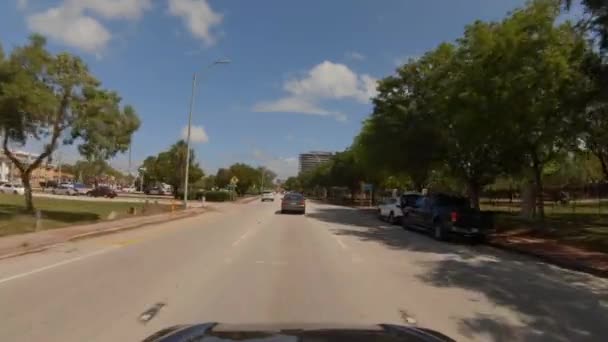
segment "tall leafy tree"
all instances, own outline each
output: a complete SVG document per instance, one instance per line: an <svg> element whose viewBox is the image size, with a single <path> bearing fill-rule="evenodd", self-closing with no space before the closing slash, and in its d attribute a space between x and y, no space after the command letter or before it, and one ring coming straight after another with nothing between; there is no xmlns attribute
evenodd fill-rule
<svg viewBox="0 0 608 342"><path fill-rule="evenodd" d="M215 181L216 186L220 188L224 188L228 185L230 184L231 179L233 176L230 170L225 168L219 168L216 174Z"/></svg>
<svg viewBox="0 0 608 342"><path fill-rule="evenodd" d="M47 51L45 38L34 34L26 45L13 49L9 57L0 59L0 128L3 132L2 145L4 152L20 172L25 191L26 210L30 211L34 209L30 179L33 171L46 159L51 159L53 153L60 144L67 145L77 143L79 152L89 159L101 160L109 158L128 149L133 132L138 129L140 122L133 108L120 106L120 97L114 92L107 91L100 87L100 82L91 74L86 65L80 58L67 53L54 54ZM23 145L32 140L42 143L42 151L31 163L16 158L11 145Z"/></svg>
<svg viewBox="0 0 608 342"><path fill-rule="evenodd" d="M531 169L536 191L539 216L544 217L543 184L543 167L557 156L562 149L571 149L576 143L578 117L584 110L580 105L581 82L584 78L582 67L587 50L587 46L583 36L568 22L555 24L560 12L559 6L552 0L536 0L526 7L516 11L497 26L495 33L496 44L495 55L496 64L486 76L497 83L497 87L502 90L497 98L510 124L504 131L511 136L513 145L517 147Z"/></svg>
<svg viewBox="0 0 608 342"><path fill-rule="evenodd" d="M177 198L183 189L185 177L187 146L186 141L180 140L174 144L166 151L161 152L156 156L151 156L145 159L143 165L146 169L146 173L148 176L148 185L150 182L162 182L171 185L173 189L174 195ZM194 150L190 149L190 155L189 174L188 176L189 184L193 184L200 180L204 176L204 172L196 161Z"/></svg>

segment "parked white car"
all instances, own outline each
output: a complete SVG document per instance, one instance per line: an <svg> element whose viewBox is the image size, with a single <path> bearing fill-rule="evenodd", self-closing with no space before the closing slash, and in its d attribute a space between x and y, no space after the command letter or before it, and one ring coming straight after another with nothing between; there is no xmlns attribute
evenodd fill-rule
<svg viewBox="0 0 608 342"><path fill-rule="evenodd" d="M15 184L7 183L0 185L0 191L1 193L10 194L15 194L24 195L25 190L23 186Z"/></svg>
<svg viewBox="0 0 608 342"><path fill-rule="evenodd" d="M127 193L133 193L137 192L137 189L135 187L131 186L132 187L126 187L122 188L122 192Z"/></svg>
<svg viewBox="0 0 608 342"><path fill-rule="evenodd" d="M394 224L398 223L401 219L403 215L400 205L400 200L397 198L389 198L382 201L378 206L378 215L381 219L386 220L390 223Z"/></svg>

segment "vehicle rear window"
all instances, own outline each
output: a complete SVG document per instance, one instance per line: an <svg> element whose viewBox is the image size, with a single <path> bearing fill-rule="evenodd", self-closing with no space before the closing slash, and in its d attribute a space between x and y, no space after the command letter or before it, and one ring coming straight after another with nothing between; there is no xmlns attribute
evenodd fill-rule
<svg viewBox="0 0 608 342"><path fill-rule="evenodd" d="M285 195L285 197L284 198L288 200L299 200L303 199L303 196L298 194L288 194L290 195Z"/></svg>

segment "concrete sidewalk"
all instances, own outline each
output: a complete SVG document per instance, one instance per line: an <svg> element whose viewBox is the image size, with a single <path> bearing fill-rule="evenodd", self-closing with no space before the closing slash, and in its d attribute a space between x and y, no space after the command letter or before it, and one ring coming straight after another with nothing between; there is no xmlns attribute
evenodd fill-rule
<svg viewBox="0 0 608 342"><path fill-rule="evenodd" d="M146 225L163 223L168 221L190 217L200 214L214 208L212 207L207 207L203 208L193 208L181 211L144 216L140 216L83 225L78 225L24 234L12 235L0 238L0 260L20 255L42 251L54 245L64 242L136 228Z"/></svg>

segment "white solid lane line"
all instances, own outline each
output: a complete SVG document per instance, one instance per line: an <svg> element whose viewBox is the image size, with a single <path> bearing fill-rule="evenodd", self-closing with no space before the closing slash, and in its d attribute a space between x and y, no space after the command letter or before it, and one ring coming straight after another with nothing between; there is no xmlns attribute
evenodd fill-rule
<svg viewBox="0 0 608 342"><path fill-rule="evenodd" d="M119 248L119 246L112 246L107 248L100 250L84 255L70 259L69 259L53 264L36 269L26 272L7 277L0 280L0 284L4 283L21 278L41 272L58 267L78 261L97 255L101 254L113 249Z"/></svg>
<svg viewBox="0 0 608 342"><path fill-rule="evenodd" d="M251 232L251 230L245 233L235 241L232 244L233 247L237 246L240 242L247 238L247 237Z"/></svg>
<svg viewBox="0 0 608 342"><path fill-rule="evenodd" d="M339 236L333 235L335 239L342 249L347 249L347 248L346 244L338 237Z"/></svg>

